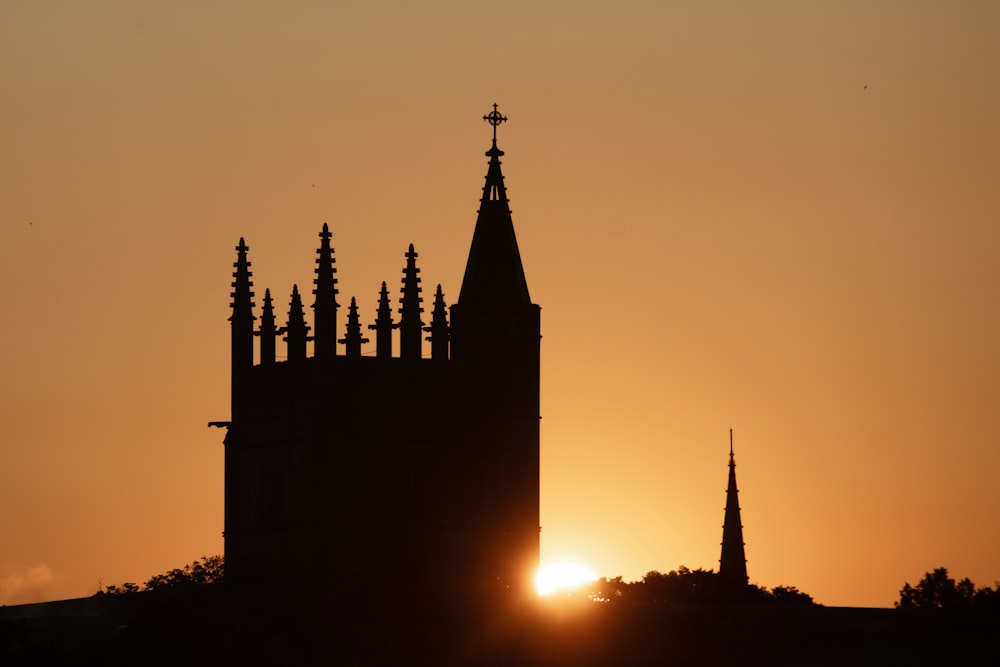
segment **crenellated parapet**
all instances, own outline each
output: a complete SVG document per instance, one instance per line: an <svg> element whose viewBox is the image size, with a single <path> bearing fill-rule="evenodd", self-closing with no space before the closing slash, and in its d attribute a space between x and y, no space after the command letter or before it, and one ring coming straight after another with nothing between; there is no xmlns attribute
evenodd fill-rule
<svg viewBox="0 0 1000 667"><path fill-rule="evenodd" d="M288 318L284 326L277 327L270 288L266 290L258 329L254 331L255 315L248 247L242 237L237 248L232 294L233 361L234 375L255 365L253 337L260 339L256 365L268 366L280 362L274 341L281 335L287 346L286 361L300 361L309 357L308 343L312 342L312 357L325 360L363 356L362 345L371 341L364 337L356 298L352 297L343 337L336 338L338 280L329 227L324 222L317 251L312 326L307 323L305 309L297 285L293 287L289 304ZM375 321L367 327L375 332L376 358L393 359L393 330L399 330L399 358L420 360L423 356L422 331L430 331L432 344L432 357L437 360L448 360L448 330L447 307L439 284L434 307L434 318L430 327L424 327L420 271L416 262L418 255L411 243L406 253L399 302L399 320L394 322L389 291L385 282L381 284Z"/></svg>

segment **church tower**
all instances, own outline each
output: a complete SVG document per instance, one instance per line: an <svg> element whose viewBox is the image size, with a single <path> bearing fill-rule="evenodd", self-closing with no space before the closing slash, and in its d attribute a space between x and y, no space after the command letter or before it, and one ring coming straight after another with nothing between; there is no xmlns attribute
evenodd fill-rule
<svg viewBox="0 0 1000 667"><path fill-rule="evenodd" d="M732 430L730 428L730 452L728 483L719 573L735 582L746 584L748 580L745 551L738 496L733 449Z"/></svg>
<svg viewBox="0 0 1000 667"><path fill-rule="evenodd" d="M494 128L488 169L459 298L449 309L440 283L425 316L421 271L413 243L406 252L396 322L387 283L382 281L373 325L375 350L366 350L359 302L350 296L342 337L338 338L338 276L330 227L323 224L316 260L311 325L302 292L293 284L284 325L268 288L257 319L247 243L239 240L232 284L232 417L225 425L225 553L228 582L245 587L281 587L314 592L316 596L345 595L347 588L371 601L409 600L446 592L478 601L529 594L539 559L539 391L540 307L531 302L511 218L495 129L506 120L495 107L484 119ZM429 334L430 350L425 356L423 334ZM276 351L279 336L288 347ZM256 364L253 339L259 339ZM272 575L287 572L278 583Z"/></svg>
<svg viewBox="0 0 1000 667"><path fill-rule="evenodd" d="M483 558L497 559L501 588L528 591L539 559L540 545L539 473L540 371L540 307L531 301L512 220L500 159L505 153L497 147L496 128L507 120L495 109L483 118L493 126L493 143L486 155L490 160L458 302L451 306L451 359L465 388L459 392L463 405L459 413L468 425L462 429L475 436L466 445L477 462L467 467L476 493L482 494L480 525L490 537Z"/></svg>

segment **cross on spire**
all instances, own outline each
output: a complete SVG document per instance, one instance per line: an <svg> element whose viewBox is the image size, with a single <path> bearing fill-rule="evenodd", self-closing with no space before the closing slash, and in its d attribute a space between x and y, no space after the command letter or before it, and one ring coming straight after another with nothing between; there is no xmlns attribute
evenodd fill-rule
<svg viewBox="0 0 1000 667"><path fill-rule="evenodd" d="M498 112L498 104L494 103L493 106L493 111L488 114L483 116L483 119L489 123L493 128L493 143L496 144L497 130L497 126L509 119Z"/></svg>

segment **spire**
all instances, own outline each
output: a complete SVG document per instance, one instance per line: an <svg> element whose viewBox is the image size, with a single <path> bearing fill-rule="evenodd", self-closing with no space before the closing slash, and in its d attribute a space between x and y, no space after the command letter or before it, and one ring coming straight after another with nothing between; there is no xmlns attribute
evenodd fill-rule
<svg viewBox="0 0 1000 667"><path fill-rule="evenodd" d="M719 573L727 577L738 583L748 583L748 578L738 495L732 440L732 429L730 429L730 450L729 473Z"/></svg>
<svg viewBox="0 0 1000 667"><path fill-rule="evenodd" d="M253 322L255 318L253 311L255 304L253 300L251 263L246 256L249 249L242 237L235 248L237 252L237 261L233 264L234 268L231 297L232 314L229 319L231 323L231 416L234 421L237 417L239 397L242 393L242 381L245 372L253 366Z"/></svg>
<svg viewBox="0 0 1000 667"><path fill-rule="evenodd" d="M382 281L379 301L375 323L367 328L376 331L376 357L383 359L392 358L392 330L394 326L392 319L392 312L386 282Z"/></svg>
<svg viewBox="0 0 1000 667"><path fill-rule="evenodd" d="M419 359L421 355L421 334L423 323L421 319L422 307L422 302L419 272L415 261L418 256L411 242L405 256L407 260L406 266L403 270L401 306L399 310L401 317L398 326L400 330L400 358Z"/></svg>
<svg viewBox="0 0 1000 667"><path fill-rule="evenodd" d="M332 357L336 355L336 312L339 305L335 299L338 294L335 261L328 224L324 223L319 235L321 242L317 254L314 284L315 301L312 307L314 311L314 353L316 357Z"/></svg>
<svg viewBox="0 0 1000 667"><path fill-rule="evenodd" d="M233 265L235 269L233 276L234 280L231 284L233 291L230 295L232 299L231 307L233 312L229 319L232 325L234 340L238 333L244 338L248 338L251 343L249 347L249 358L240 358L240 365L252 366L252 322L256 319L253 313L254 303L253 298L254 294L252 290L253 284L251 278L253 274L249 269L251 265L247 258L248 248L242 236L237 247L237 260ZM245 354L247 350L241 350Z"/></svg>
<svg viewBox="0 0 1000 667"><path fill-rule="evenodd" d="M475 229L458 302L462 304L471 303L490 304L531 303L513 225L499 158L505 154L497 147L496 136L497 127L508 119L499 113L495 103L493 112L483 117L493 128L493 142L490 150L485 153L490 159Z"/></svg>
<svg viewBox="0 0 1000 667"><path fill-rule="evenodd" d="M289 361L305 359L309 328L305 322L302 300L296 285L293 285L287 323L284 329L286 342L288 347L287 357Z"/></svg>
<svg viewBox="0 0 1000 667"><path fill-rule="evenodd" d="M346 336L338 341L346 346L346 355L349 357L361 357L361 344L369 342L369 338L363 338L361 334L361 326L358 314L358 309L355 298L351 297L346 328Z"/></svg>
<svg viewBox="0 0 1000 667"><path fill-rule="evenodd" d="M423 330L431 334L426 340L431 341L431 355L434 360L448 360L448 329L447 310L441 285L438 283L436 292L431 324L427 327Z"/></svg>
<svg viewBox="0 0 1000 667"><path fill-rule="evenodd" d="M269 365L275 363L276 355L276 340L277 332L271 294L269 289L266 288L264 298L262 312L258 334L260 338L260 365Z"/></svg>

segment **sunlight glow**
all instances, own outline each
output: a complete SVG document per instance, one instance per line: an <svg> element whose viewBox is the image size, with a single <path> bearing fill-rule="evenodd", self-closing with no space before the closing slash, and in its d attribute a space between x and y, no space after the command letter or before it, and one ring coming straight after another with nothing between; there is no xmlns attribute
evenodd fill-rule
<svg viewBox="0 0 1000 667"><path fill-rule="evenodd" d="M539 567L535 577L536 590L539 596L548 596L557 592L567 592L597 580L597 576L588 568L580 564L571 562L558 562Z"/></svg>

